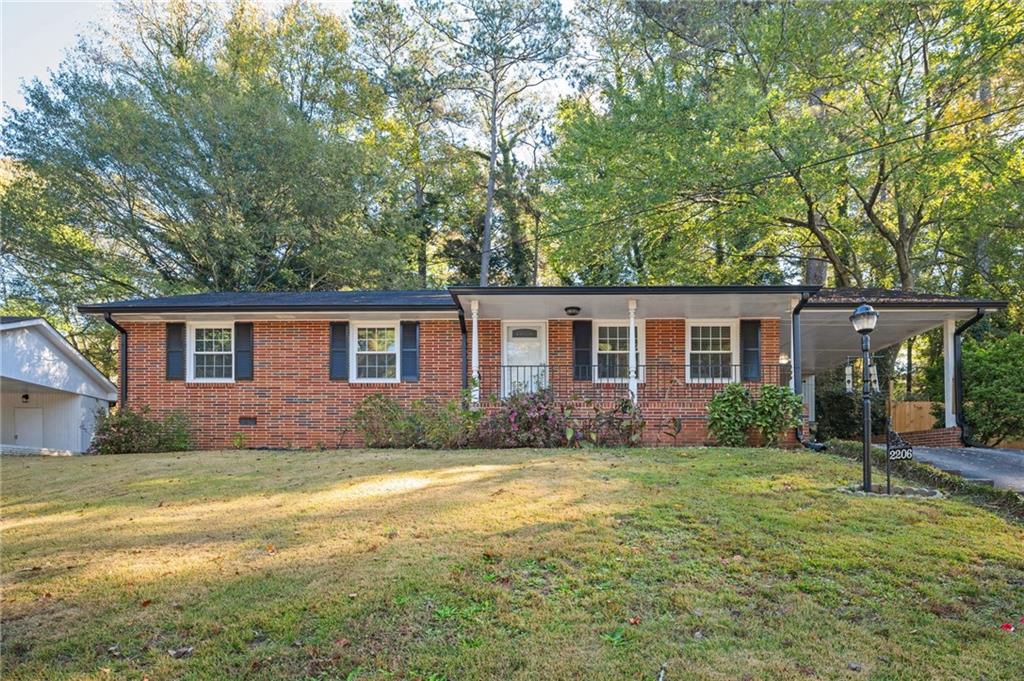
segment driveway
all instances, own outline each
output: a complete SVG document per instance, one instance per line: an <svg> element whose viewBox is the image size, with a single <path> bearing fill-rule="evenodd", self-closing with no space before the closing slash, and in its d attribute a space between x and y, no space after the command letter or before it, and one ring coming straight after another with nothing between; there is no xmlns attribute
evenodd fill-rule
<svg viewBox="0 0 1024 681"><path fill-rule="evenodd" d="M1024 492L1024 451L1008 449L918 447L914 446L914 455L916 459L929 463L943 470L959 474L968 479L983 481L991 481L995 487Z"/></svg>

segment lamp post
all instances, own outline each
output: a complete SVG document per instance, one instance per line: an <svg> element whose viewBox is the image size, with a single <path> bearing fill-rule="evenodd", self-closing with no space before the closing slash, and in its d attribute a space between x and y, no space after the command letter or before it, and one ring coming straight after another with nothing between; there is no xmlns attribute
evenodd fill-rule
<svg viewBox="0 0 1024 681"><path fill-rule="evenodd" d="M870 441L871 436L870 385L869 365L870 359L870 334L875 328L879 314L869 305L863 302L849 318L854 328L861 336L862 362L862 403L863 425L863 491L868 492L872 491L871 480Z"/></svg>

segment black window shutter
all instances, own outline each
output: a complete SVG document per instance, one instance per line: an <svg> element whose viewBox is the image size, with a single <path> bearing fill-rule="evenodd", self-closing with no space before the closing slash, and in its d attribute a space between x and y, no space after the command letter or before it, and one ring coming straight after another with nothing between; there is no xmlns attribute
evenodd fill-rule
<svg viewBox="0 0 1024 681"><path fill-rule="evenodd" d="M741 371L741 381L761 381L760 320L740 320L740 329Z"/></svg>
<svg viewBox="0 0 1024 681"><path fill-rule="evenodd" d="M167 323L166 328L166 380L185 380L185 323Z"/></svg>
<svg viewBox="0 0 1024 681"><path fill-rule="evenodd" d="M234 360L235 364L234 371L235 380L253 380L253 323L235 322L234 327Z"/></svg>
<svg viewBox="0 0 1024 681"><path fill-rule="evenodd" d="M592 380L592 339L593 331L592 322L588 320L576 320L572 322L573 356L573 380L587 381Z"/></svg>
<svg viewBox="0 0 1024 681"><path fill-rule="evenodd" d="M331 322L330 327L330 360L329 379L347 381L349 377L349 355L348 351L349 333L349 322Z"/></svg>
<svg viewBox="0 0 1024 681"><path fill-rule="evenodd" d="M414 382L419 381L419 322L413 321L404 321L400 323L401 333L400 345L401 359L401 381Z"/></svg>

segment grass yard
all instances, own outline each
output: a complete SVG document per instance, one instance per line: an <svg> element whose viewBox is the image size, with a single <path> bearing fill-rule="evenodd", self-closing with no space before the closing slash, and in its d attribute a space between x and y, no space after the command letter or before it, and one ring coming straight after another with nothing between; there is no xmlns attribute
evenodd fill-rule
<svg viewBox="0 0 1024 681"><path fill-rule="evenodd" d="M7 678L349 678L496 679L519 678L656 679L664 662L666 680L700 678L1024 679L1024 527L962 500L868 499L835 493L834 488L859 476L857 463L810 452L657 449L630 451L482 451L208 452L57 459L3 457L2 476L3 677ZM1018 633L1001 631L1002 622L1015 622Z"/></svg>

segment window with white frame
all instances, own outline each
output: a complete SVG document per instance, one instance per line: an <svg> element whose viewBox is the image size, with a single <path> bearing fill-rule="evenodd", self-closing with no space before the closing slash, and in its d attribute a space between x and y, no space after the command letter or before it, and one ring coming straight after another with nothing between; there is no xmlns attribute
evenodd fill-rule
<svg viewBox="0 0 1024 681"><path fill-rule="evenodd" d="M190 358L190 379L199 382L233 381L233 325L209 324L191 326L190 343L191 347Z"/></svg>
<svg viewBox="0 0 1024 681"><path fill-rule="evenodd" d="M600 381L626 381L629 377L629 322L595 322L594 362L596 369L594 379ZM636 362L638 378L642 379L643 345L642 324L638 323L637 328Z"/></svg>
<svg viewBox="0 0 1024 681"><path fill-rule="evenodd" d="M355 371L353 380L371 382L398 382L399 372L398 325L368 325L355 327L354 360L353 364Z"/></svg>
<svg viewBox="0 0 1024 681"><path fill-rule="evenodd" d="M718 321L714 322L693 322L689 324L687 347L688 380L695 382L729 382L737 379L738 365L738 349L739 345L737 321Z"/></svg>

